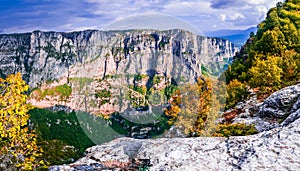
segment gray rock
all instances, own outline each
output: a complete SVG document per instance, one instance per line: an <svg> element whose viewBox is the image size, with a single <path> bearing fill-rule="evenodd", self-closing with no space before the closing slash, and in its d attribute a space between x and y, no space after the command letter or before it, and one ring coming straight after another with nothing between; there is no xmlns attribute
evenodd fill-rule
<svg viewBox="0 0 300 171"><path fill-rule="evenodd" d="M294 104L291 110L291 114L292 113L298 110L299 108L300 110L300 95L297 100Z"/></svg>
<svg viewBox="0 0 300 171"><path fill-rule="evenodd" d="M279 123L275 122L269 122L263 119L258 117L254 117L242 118L236 117L238 118L233 119L233 124L240 123L242 123L246 125L254 125L257 131L260 132L266 131L276 127L279 126Z"/></svg>
<svg viewBox="0 0 300 171"><path fill-rule="evenodd" d="M282 119L290 115L292 111L299 109L300 85L299 83L298 85L290 86L276 92L269 96L263 103L259 110L258 115L263 118L280 119Z"/></svg>
<svg viewBox="0 0 300 171"><path fill-rule="evenodd" d="M300 84L284 88L270 95L263 103L259 103L256 98L256 96L254 93L249 99L244 102L241 102L237 104L236 108L243 112L239 114L236 118L233 119L233 123L244 123L248 125L253 124L255 125L255 127L259 132L266 131L279 126L280 125L284 125L285 126L293 122L299 118L300 100ZM280 124L282 120L283 122Z"/></svg>
<svg viewBox="0 0 300 171"><path fill-rule="evenodd" d="M54 166L50 167L50 171L83 169L87 167L91 170L102 170L101 162L112 160L126 161L131 158L146 159L150 159L153 166L149 169L154 171L161 170L196 170L284 170L300 170L300 164L299 160L300 152L300 145L298 142L300 138L300 119L297 120L285 127L280 127L267 131L262 132L256 135L240 137L220 138L207 138L203 137L193 138L178 138L166 139L168 138L140 140L128 138L120 138L105 144L100 145L89 148L86 152L86 156L80 159L74 163L66 166Z"/></svg>
<svg viewBox="0 0 300 171"><path fill-rule="evenodd" d="M291 123L300 118L300 107L299 109L288 116L281 124L281 125L286 126Z"/></svg>
<svg viewBox="0 0 300 171"><path fill-rule="evenodd" d="M0 35L0 73L2 77L18 71L22 73L25 80L34 88L45 81L73 77L77 77L101 78L107 75L122 74L127 74L146 73L152 69L161 74L184 76L188 79L201 75L201 65L207 65L212 62L223 62L223 58L229 58L234 56L238 49L230 42L224 39L199 36L184 30L175 29L166 31L144 30L118 31L100 31L92 30L68 33L34 31L33 33L15 34L10 34ZM179 61L182 65L178 65Z"/></svg>

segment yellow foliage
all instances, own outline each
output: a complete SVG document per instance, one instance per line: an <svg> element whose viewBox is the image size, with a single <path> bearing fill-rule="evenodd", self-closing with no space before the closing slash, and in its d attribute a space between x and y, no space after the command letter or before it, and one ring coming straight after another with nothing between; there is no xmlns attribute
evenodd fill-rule
<svg viewBox="0 0 300 171"><path fill-rule="evenodd" d="M226 109L229 109L233 107L239 102L246 98L248 93L247 94L247 90L246 85L240 82L236 79L235 79L231 81L230 82L226 87Z"/></svg>
<svg viewBox="0 0 300 171"><path fill-rule="evenodd" d="M178 90L176 90L176 91L173 96L172 96L170 100L171 102L170 106L169 108L164 110L165 115L169 117L168 123L171 125L172 124L173 124L176 119L177 119L178 115L181 111L180 107L179 107L181 103L180 91Z"/></svg>
<svg viewBox="0 0 300 171"><path fill-rule="evenodd" d="M280 58L275 56L267 56L266 59L257 58L255 61L254 66L249 69L249 74L251 77L249 81L249 83L252 88L256 88L256 87L260 88L261 93L270 93L278 90L281 86L281 76L283 72L282 68L279 67Z"/></svg>
<svg viewBox="0 0 300 171"><path fill-rule="evenodd" d="M18 73L14 75L10 75L5 79L0 78L0 145L0 163L3 165L0 165L0 170L4 169L13 170L31 170L35 169L38 165L37 157L41 155L39 151L38 147L36 143L36 135L28 130L27 124L29 117L27 113L32 107L31 105L26 103L27 94L26 96L24 92L28 91L29 87L22 79L21 75L22 74Z"/></svg>
<svg viewBox="0 0 300 171"><path fill-rule="evenodd" d="M181 105L180 113L177 117L176 123L174 123L177 127L182 128L185 134L191 136L209 136L213 134L216 129L216 125L215 123L220 107L217 97L213 92L212 80L208 78L203 79L199 79L197 84L190 84L184 85L181 89Z"/></svg>

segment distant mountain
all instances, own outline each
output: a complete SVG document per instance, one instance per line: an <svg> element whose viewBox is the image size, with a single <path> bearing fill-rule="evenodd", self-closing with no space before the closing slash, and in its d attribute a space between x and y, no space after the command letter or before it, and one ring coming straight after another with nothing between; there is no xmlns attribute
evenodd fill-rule
<svg viewBox="0 0 300 171"><path fill-rule="evenodd" d="M245 43L248 38L250 33L252 32L256 33L257 32L257 28L255 27L251 27L245 30L222 30L212 31L204 32L205 35L209 37L217 37L227 39L231 41L235 45L238 47L240 47Z"/></svg>

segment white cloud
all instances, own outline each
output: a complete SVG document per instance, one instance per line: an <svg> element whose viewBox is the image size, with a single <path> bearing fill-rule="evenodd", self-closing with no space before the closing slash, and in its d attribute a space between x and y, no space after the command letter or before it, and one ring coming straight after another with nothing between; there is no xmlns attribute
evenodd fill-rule
<svg viewBox="0 0 300 171"><path fill-rule="evenodd" d="M68 31L82 29L99 29L118 19L121 19L138 14L152 13L165 14L181 18L194 25L200 30L221 29L241 29L256 25L265 18L266 12L280 0L192 0L132 0L128 1L120 0L77 0L67 1L59 0L55 1L45 0L24 0L22 8L15 8L13 5L11 9L6 9L0 10L0 30L8 30L11 28L17 31L18 27L23 31L25 26L29 28L47 28L43 30Z"/></svg>
<svg viewBox="0 0 300 171"><path fill-rule="evenodd" d="M244 20L245 18L246 17L242 14L237 12L238 13L234 13L234 14L229 16L227 20L226 18L226 21L233 22L239 21L240 20Z"/></svg>
<svg viewBox="0 0 300 171"><path fill-rule="evenodd" d="M219 16L221 20L221 21L225 21L226 19L226 14L220 14Z"/></svg>

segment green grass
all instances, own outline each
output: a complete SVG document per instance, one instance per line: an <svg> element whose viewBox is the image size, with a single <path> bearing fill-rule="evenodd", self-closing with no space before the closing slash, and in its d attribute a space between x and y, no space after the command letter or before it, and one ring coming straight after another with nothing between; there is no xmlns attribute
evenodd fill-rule
<svg viewBox="0 0 300 171"><path fill-rule="evenodd" d="M92 78L83 77L79 77L77 78L70 78L70 81L76 83L80 84L79 85L80 90L81 90L89 83L95 80Z"/></svg>
<svg viewBox="0 0 300 171"><path fill-rule="evenodd" d="M55 88L55 92L59 93L61 96L61 98L66 99L70 96L72 92L72 88L67 84L63 84L63 85L56 86Z"/></svg>
<svg viewBox="0 0 300 171"><path fill-rule="evenodd" d="M39 88L34 89L31 93L33 93L35 94L35 98L41 100L48 96L54 97L55 96L59 96L61 100L65 100L69 98L69 97L72 93L72 89L68 84L65 84L61 85L54 87L42 90Z"/></svg>

